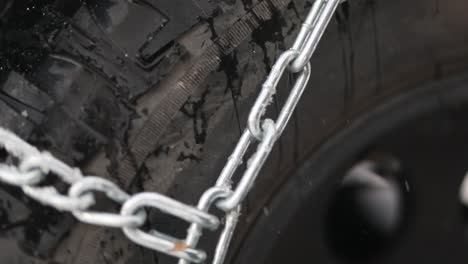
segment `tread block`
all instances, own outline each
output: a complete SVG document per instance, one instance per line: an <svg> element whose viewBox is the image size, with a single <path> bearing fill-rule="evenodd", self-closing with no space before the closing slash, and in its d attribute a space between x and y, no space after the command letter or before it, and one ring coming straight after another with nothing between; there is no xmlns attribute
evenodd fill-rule
<svg viewBox="0 0 468 264"><path fill-rule="evenodd" d="M95 5L80 8L75 15L72 22L60 33L56 40L58 52L68 54L100 74L111 82L116 88L116 96L121 96L131 100L145 92L148 88L157 84L163 74L160 70L169 71L172 64L185 52L177 45L171 45L170 49L164 48L162 53L158 50L152 53L149 60L144 60L140 51L154 41L161 41L165 39L164 45L172 41L181 31L186 30L195 23L195 19L190 23L180 23L179 33L170 29L175 24L170 22L169 18L157 9L149 6L126 1L120 1L116 4L110 1L99 1ZM169 30L172 35L159 35L166 30L166 26L169 26ZM136 23L139 27L135 28Z"/></svg>
<svg viewBox="0 0 468 264"><path fill-rule="evenodd" d="M65 28L56 39L57 49L64 53L69 54L79 61L100 74L114 84L118 94L127 98L132 98L144 92L150 84L146 82L145 77L146 71L142 71L125 50L108 38L106 34L95 22L95 20L87 8L82 7L75 15L72 23Z"/></svg>
<svg viewBox="0 0 468 264"><path fill-rule="evenodd" d="M66 56L51 55L43 63L33 81L39 87L55 101L55 106L47 111L47 119L40 125L40 137L58 152L67 154L72 161L80 161L89 157L95 151L107 143L108 139L123 140L130 117L130 112L122 101L113 94L112 88L103 78L80 63Z"/></svg>
<svg viewBox="0 0 468 264"><path fill-rule="evenodd" d="M156 28L148 37L148 41L143 43L139 51L139 56L143 62L152 61L157 53L172 40L187 30L198 22L203 18L207 18L211 16L215 7L214 1L206 0L173 0L169 1L151 0L147 2L158 10L168 19L162 28Z"/></svg>
<svg viewBox="0 0 468 264"><path fill-rule="evenodd" d="M207 0L178 0L164 1L156 0L136 1L102 0L89 7L89 9L98 24L112 41L114 43L132 57L137 59L141 64L145 66L152 63L156 58L159 51L175 38L198 22L204 17L209 17L216 6Z"/></svg>
<svg viewBox="0 0 468 264"><path fill-rule="evenodd" d="M8 128L19 136L24 138L28 137L34 127L33 123L25 118L22 114L18 112L7 104L4 100L0 100L0 113L2 113L2 118L0 118L0 126Z"/></svg>
<svg viewBox="0 0 468 264"><path fill-rule="evenodd" d="M171 19L149 4L142 2L134 2L114 0L104 0L98 2L89 9L100 28L107 34L108 38L127 54L134 58L138 58L141 49L156 36L157 33L163 30ZM142 59L146 59L143 55Z"/></svg>
<svg viewBox="0 0 468 264"><path fill-rule="evenodd" d="M16 72L12 71L7 78L2 88L3 92L4 92L11 97L16 99L22 103L32 108L42 112L53 105L53 100L45 93L40 90L21 75Z"/></svg>

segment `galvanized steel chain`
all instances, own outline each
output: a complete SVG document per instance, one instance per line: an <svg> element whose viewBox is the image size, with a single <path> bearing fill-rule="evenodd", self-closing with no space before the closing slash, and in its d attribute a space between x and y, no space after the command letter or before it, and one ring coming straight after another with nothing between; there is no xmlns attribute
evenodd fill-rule
<svg viewBox="0 0 468 264"><path fill-rule="evenodd" d="M222 171L215 185L204 192L195 208L158 193L141 193L131 196L107 179L91 176L83 176L79 169L71 167L57 159L47 152L40 151L5 129L0 128L0 145L19 161L16 165L0 164L0 181L22 188L25 194L42 203L63 211L70 211L79 221L102 226L120 228L129 239L142 246L179 258L179 264L200 263L205 261L207 253L197 248L203 229L216 230L221 224L221 220L209 211L216 206L225 216L224 227L220 235L212 263L219 264L223 263L240 214L241 204L252 187L275 143L284 130L309 80L311 71L309 61L331 18L341 0L316 0L305 21L292 47L280 55L263 85L248 118L248 125ZM153 207L169 215L182 219L190 224L185 239L179 239L155 230L146 232L140 229L147 221L145 208ZM278 83L286 71L297 74L296 80L285 103L276 120L263 118L276 92ZM119 213L93 211L89 208L95 204L94 192L102 192L110 199L122 205ZM40 185L50 172L70 186L67 194L62 194L53 186L44 186ZM234 188L232 186L234 174L244 161L248 160L245 170ZM246 159L246 154L252 143L256 143L256 149L250 158Z"/></svg>

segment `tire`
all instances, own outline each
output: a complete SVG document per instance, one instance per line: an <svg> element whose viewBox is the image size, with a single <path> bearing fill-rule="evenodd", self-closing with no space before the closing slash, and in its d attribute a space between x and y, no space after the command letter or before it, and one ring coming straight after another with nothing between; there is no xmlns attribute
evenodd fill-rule
<svg viewBox="0 0 468 264"><path fill-rule="evenodd" d="M87 7L77 3L66 7L47 3L39 10L47 12L45 21L32 19L34 25L40 25L40 41L31 33L20 34L20 39L34 44L7 52L1 65L2 100L0 104L3 113L0 123L70 163L81 166L87 173L108 176L133 192L154 191L165 193L182 201L194 204L204 190L213 184L246 124L246 119L261 84L278 54L290 46L310 5L308 1L259 0L255 1L224 1L211 6L207 2L200 7L186 6L180 12L171 11L184 5L175 3L164 6L121 6L115 1L88 3ZM243 209L243 217L231 249L231 259L246 263L241 245L255 229L255 221L294 170L327 143L330 138L359 121L364 114L401 96L464 73L468 64L468 35L464 13L468 5L460 0L451 0L441 3L430 0L417 0L409 4L402 0L386 1L358 0L341 5L312 60L312 75L310 83L290 123L269 159ZM14 205L4 208L4 236L5 258L11 263L47 263L53 260L59 263L173 263L172 259L139 247L127 240L120 231L77 224L68 216L43 207L21 195L15 188L4 186L0 191L5 200ZM10 18L30 3L0 6L4 28L4 48L20 43L17 32L33 32L33 25L14 24ZM155 212L149 220L157 229L183 238L185 225ZM158 10L166 10L165 15L170 17L166 31L156 32L154 36L144 30L152 22L144 19L157 15ZM281 82L269 115L275 117L286 97L294 76L287 76ZM213 13L214 19L198 22L197 15L183 16L184 10L198 10L202 13ZM139 21L143 34L136 37L130 27ZM214 239L206 239L200 247L213 249ZM114 20L120 18L127 27L112 28ZM134 16L122 18L117 10L130 10ZM145 43L148 34L158 42ZM17 57L26 63L17 65L13 63ZM133 57L144 45L145 50L137 57Z"/></svg>

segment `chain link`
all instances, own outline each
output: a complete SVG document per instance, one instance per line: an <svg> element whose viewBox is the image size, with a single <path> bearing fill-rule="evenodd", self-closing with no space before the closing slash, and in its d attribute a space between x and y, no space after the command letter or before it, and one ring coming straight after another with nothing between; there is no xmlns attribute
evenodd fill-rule
<svg viewBox="0 0 468 264"><path fill-rule="evenodd" d="M84 196L90 196L92 191L98 191L102 192L110 199L120 204L126 202L131 196L125 192L113 183L102 178L89 176L73 184L69 190L68 195L73 198L78 199ZM98 212L94 212L87 210L76 210L71 212L78 220L91 224L112 227L138 227L143 225L146 220L146 213L142 210L138 212L138 214L126 216L114 213Z"/></svg>
<svg viewBox="0 0 468 264"><path fill-rule="evenodd" d="M179 258L179 264L200 263L206 261L206 252L196 248L204 229L215 230L219 227L221 220L214 214L208 213L214 206L225 216L224 227L219 237L212 263L223 264L240 215L241 204L253 186L258 175L276 142L284 130L309 80L311 72L310 60L330 20L341 0L316 0L301 28L292 48L284 52L279 57L265 81L248 117L248 124L234 150L220 174L215 185L203 193L196 207L185 204L158 193L141 193L131 196L114 184L106 179L93 176L84 177L79 169L70 167L47 152L41 152L9 131L0 127L0 146L18 160L18 164L12 165L12 159L0 165L0 181L9 184L21 187L25 194L45 205L51 206L59 210L71 212L78 220L91 224L109 227L121 228L128 238L139 245ZM157 208L162 212L190 223L186 238L179 239L153 229L146 231L141 229L147 221L145 208ZM295 83L287 99L276 120L263 118L276 93L278 84L286 72L298 74ZM120 213L101 212L89 210L95 203L94 192L103 192L107 198L121 205ZM67 194L62 194L52 185L38 186L50 173L71 186ZM247 150L255 143L257 148L248 160L245 170L233 188L233 175L246 158Z"/></svg>

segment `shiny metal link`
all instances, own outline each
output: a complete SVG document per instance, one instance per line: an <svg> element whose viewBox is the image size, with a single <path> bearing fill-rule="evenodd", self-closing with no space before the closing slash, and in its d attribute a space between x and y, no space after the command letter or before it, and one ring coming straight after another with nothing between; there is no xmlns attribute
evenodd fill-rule
<svg viewBox="0 0 468 264"><path fill-rule="evenodd" d="M0 127L0 147L4 148L9 154L21 160L27 157L35 156L40 155L40 151L36 148L24 141L13 133L5 129Z"/></svg>
<svg viewBox="0 0 468 264"><path fill-rule="evenodd" d="M239 141L230 157L229 156L228 161L226 164L217 180L216 185L218 187L226 187L230 188L232 184L232 177L238 167L243 163L243 159L245 154L249 147L252 140L252 135L248 129L245 129Z"/></svg>
<svg viewBox="0 0 468 264"><path fill-rule="evenodd" d="M227 212L232 210L239 205L242 200L244 199L248 192L252 187L257 176L260 170L267 158L273 147L273 145L277 138L276 128L274 122L268 119L263 122L263 128L264 132L262 141L259 144L257 150L248 163L247 168L240 181L236 189L232 195L225 199L217 202L217 207Z"/></svg>
<svg viewBox="0 0 468 264"><path fill-rule="evenodd" d="M44 177L44 174L40 171L36 170L32 171L26 171L22 170L17 166L13 166L5 164L0 164L0 181L16 186L31 185L39 183ZM7 130L0 128L0 147L4 148L10 155L20 160L24 160L27 157L35 156L40 155L40 151L36 148L28 144L14 134Z"/></svg>
<svg viewBox="0 0 468 264"><path fill-rule="evenodd" d="M63 211L69 211L84 210L90 207L95 203L94 199L92 195L85 195L78 198L73 198L66 195L60 194L55 187L49 186L43 187L23 186L22 189L24 193L42 204L47 205L53 207L58 210Z"/></svg>
<svg viewBox="0 0 468 264"><path fill-rule="evenodd" d="M0 181L7 183L11 185L19 186L28 185L33 185L37 184L42 181L45 176L43 172L39 170L22 171L17 167L6 165L0 164Z"/></svg>
<svg viewBox="0 0 468 264"><path fill-rule="evenodd" d="M159 232L154 230L148 231L150 232L145 232L139 229L129 228L123 228L124 233L130 240L139 245L180 259L184 259L195 263L199 263L203 262L206 258L206 252L192 248L187 247L184 241L180 240Z"/></svg>
<svg viewBox="0 0 468 264"><path fill-rule="evenodd" d="M119 214L102 212L96 212L85 210L76 210L71 213L79 220L90 224L111 227L116 227L120 228L125 227L138 227L144 224L146 220L146 214L144 210L140 210L136 215L124 216ZM68 193L70 197L78 199L86 195L93 191L98 191L102 192L110 199L118 203L122 204L130 198L130 195L125 192L113 183L105 179L97 177L88 176L77 182L72 185Z"/></svg>
<svg viewBox="0 0 468 264"><path fill-rule="evenodd" d="M19 167L21 171L28 171L35 170L39 169L46 174L52 173L58 177L63 181L69 184L71 184L84 178L81 172L78 168L73 168L69 166L63 162L57 159L47 152L41 152L40 154L32 156L27 157L21 162Z"/></svg>
<svg viewBox="0 0 468 264"><path fill-rule="evenodd" d="M291 48L293 50L302 51L303 49L304 44L307 40L316 23L320 13L324 5L327 0L316 0L312 6L312 7L307 16L305 21L303 22L299 32Z"/></svg>
<svg viewBox="0 0 468 264"><path fill-rule="evenodd" d="M70 196L60 194L56 188L52 186L36 187L34 185L44 178L48 173L52 173L68 184L71 184L82 179L83 176L80 170L76 168L72 168L54 157L49 152L42 152L35 155L26 157L20 162L19 169L21 171L31 173L31 172L42 173L42 175L36 179L34 184L25 184L22 188L25 193L42 204L54 207L59 210L64 211L70 211L83 210L94 204L94 198L89 195L78 197L68 197Z"/></svg>
<svg viewBox="0 0 468 264"><path fill-rule="evenodd" d="M263 85L261 90L250 112L248 119L248 127L252 135L260 141L263 139L263 132L261 129L261 118L265 113L268 106L272 103L274 94L276 93L276 88L283 74L290 63L292 61L299 55L299 52L294 50L288 50L281 55L273 66L271 71Z"/></svg>
<svg viewBox="0 0 468 264"><path fill-rule="evenodd" d="M220 234L212 261L213 264L223 264L240 215L241 204L253 186L275 143L282 134L308 83L311 72L310 60L332 16L341 0L316 0L302 26L292 47L279 56L267 78L249 114L247 126L217 180L215 185L204 192L196 207L190 206L158 193L142 193L131 196L108 180L92 176L84 177L79 169L70 167L47 152L41 152L9 131L0 128L0 146L17 159L19 164L0 164L0 182L21 187L25 194L42 203L64 211L69 211L80 221L96 225L120 228L129 239L139 245L179 258L179 264L204 263L207 257L205 252L197 247L204 229L215 231L221 222L217 216L209 212L215 204L224 216L224 226ZM190 224L186 238L182 240L160 232L156 228L146 231L140 229L147 221L145 208L155 208L166 214L184 220ZM285 103L276 120L263 118L276 93L279 82L287 70L296 75L296 80ZM119 213L94 211L89 208L95 204L94 192L102 192L111 200L122 205ZM38 186L48 174L52 174L71 186L67 195L59 193L54 186ZM233 190L233 176L244 160L248 160L245 170L237 181ZM251 157L245 157L249 147L257 147ZM468 186L460 195L468 202Z"/></svg>
<svg viewBox="0 0 468 264"><path fill-rule="evenodd" d="M211 206L217 199L227 197L233 192L225 187L213 187L204 192L204 193L201 197L197 206L197 209L204 212L208 212ZM203 228L200 224L196 223L192 223L188 229L187 236L185 240L185 244L189 247L195 247L197 244L202 234L202 228ZM184 259L179 260L179 264L189 264L190 262Z"/></svg>
<svg viewBox="0 0 468 264"><path fill-rule="evenodd" d="M163 212L184 220L190 223L194 223L204 228L215 230L219 225L219 219L215 216L209 214L193 207L182 203L160 194L156 193L141 193L135 195L124 203L120 215L127 216L135 215L137 212L145 207L151 207L156 208ZM183 241L166 235L154 230L150 233L145 232L137 228L129 227L124 227L123 231L128 238L138 244L179 258L188 260L196 263L200 263L206 258L206 254L202 251L191 248Z"/></svg>
<svg viewBox="0 0 468 264"><path fill-rule="evenodd" d="M45 174L52 172L64 181L68 183L72 183L82 178L83 177L80 170L76 168L72 168L66 164L52 156L49 152L41 152L36 148L30 145L18 137L13 133L0 127L0 147L2 147L11 155L19 159L20 163L18 167L19 171L24 172L24 173L39 169ZM40 181L39 177L33 180L33 182ZM5 170L5 165L1 168ZM5 180L1 176L0 180Z"/></svg>
<svg viewBox="0 0 468 264"><path fill-rule="evenodd" d="M67 211L78 210L89 207L94 203L94 199L89 196L85 196L78 198L73 198L60 194L54 186L36 187L35 185L41 182L49 172L53 173L63 181L70 184L79 180L83 177L80 170L75 168L70 167L47 152L41 152L6 129L0 128L0 146L4 148L9 154L19 159L19 166L14 166L5 164L1 164L0 169L0 180L7 183L21 187L24 192L32 198L43 204L54 207L59 210Z"/></svg>
<svg viewBox="0 0 468 264"><path fill-rule="evenodd" d="M298 77L280 113L275 123L277 132L280 136L282 134L294 111L305 89L310 78L311 72L311 68L310 63L307 63L301 73Z"/></svg>
<svg viewBox="0 0 468 264"><path fill-rule="evenodd" d="M231 241L240 216L241 206L239 205L238 207L231 211L227 214L223 230L218 241L215 251L212 263L215 264L220 264L224 263L229 247Z"/></svg>
<svg viewBox="0 0 468 264"><path fill-rule="evenodd" d="M243 200L251 188L259 172L270 153L274 143L282 133L294 110L305 88L310 77L310 64L307 64L296 81L277 119L276 123L270 119L263 120L263 128L260 133L262 133L262 139L259 144L257 150L249 161L247 168L233 194L229 197L218 202L216 206L225 211L230 211L237 207ZM280 65L276 68L281 73L287 66L286 62L290 62L294 57L294 53L287 51L283 55L283 60L278 60ZM270 92L278 83L277 79L272 78L270 85L262 86ZM259 97L258 102L258 107L272 98L266 97ZM262 121L256 120L262 116L255 113L249 121L253 123ZM263 110L260 108L253 108L252 112L257 110L259 114ZM241 149L247 144L240 141ZM231 159L241 159L241 157L231 157ZM241 151L237 152L233 153L246 153ZM250 133L248 131L243 133Z"/></svg>
<svg viewBox="0 0 468 264"><path fill-rule="evenodd" d="M339 4L345 1L341 0L316 0L313 6L301 28L299 35L291 49L300 51L300 53L296 59L292 63L289 68L293 72L300 72L310 60L318 45L329 23Z"/></svg>

